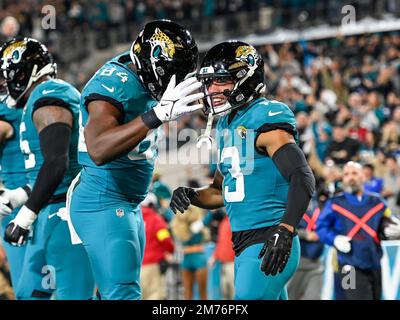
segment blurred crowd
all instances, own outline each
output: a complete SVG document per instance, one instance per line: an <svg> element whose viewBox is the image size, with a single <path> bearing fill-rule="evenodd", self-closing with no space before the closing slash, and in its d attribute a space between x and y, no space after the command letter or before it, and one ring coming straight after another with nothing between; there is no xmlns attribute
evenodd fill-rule
<svg viewBox="0 0 400 320"><path fill-rule="evenodd" d="M78 74L83 60L93 55L95 51L111 48L118 44L127 44L133 40L142 26L149 20L167 18L180 22L189 28L198 40L209 41L218 38L232 38L254 34L264 34L280 27L296 29L323 24L339 25L343 17L342 9L344 5L353 5L356 11L356 19L361 20L367 16L382 19L389 15L393 17L400 17L400 3L396 0L365 0L361 1L329 0L324 1L310 0L113 0L109 1L103 0L94 1L86 0L0 0L0 41L2 42L16 35L32 36L44 42L56 58L61 72L80 86L87 80L84 75ZM55 9L55 29L43 28L42 21L49 22L45 17L53 12L45 5L52 5Z"/></svg>

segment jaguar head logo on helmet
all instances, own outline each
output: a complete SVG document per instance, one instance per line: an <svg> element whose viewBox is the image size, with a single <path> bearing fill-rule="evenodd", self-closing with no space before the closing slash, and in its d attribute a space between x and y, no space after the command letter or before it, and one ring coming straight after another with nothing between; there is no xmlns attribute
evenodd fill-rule
<svg viewBox="0 0 400 320"><path fill-rule="evenodd" d="M198 58L198 51L197 46L193 38L187 29L177 23L167 20L157 20L147 24L133 43L130 52L131 58L137 69L137 73L146 87L151 93L153 97L159 100L166 89L170 79L175 73L177 84L186 78L187 73L195 72Z"/></svg>
<svg viewBox="0 0 400 320"><path fill-rule="evenodd" d="M239 41L228 41L219 44L211 48L206 54L202 62L198 75L203 84L203 90L206 96L204 97L205 111L215 115L220 115L228 113L233 109L241 107L249 103L260 96L265 89L264 78L264 63L261 56L254 47L246 43Z"/></svg>

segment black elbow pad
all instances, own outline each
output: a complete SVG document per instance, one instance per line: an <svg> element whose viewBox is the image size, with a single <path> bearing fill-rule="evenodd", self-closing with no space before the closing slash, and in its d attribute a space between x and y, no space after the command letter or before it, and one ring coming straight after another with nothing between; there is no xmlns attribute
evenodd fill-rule
<svg viewBox="0 0 400 320"><path fill-rule="evenodd" d="M47 204L61 182L68 168L69 162L69 152L72 128L67 123L53 123L42 130L39 135L41 151L44 159L44 161L39 171L36 181L29 198L26 203L26 206L37 213Z"/></svg>

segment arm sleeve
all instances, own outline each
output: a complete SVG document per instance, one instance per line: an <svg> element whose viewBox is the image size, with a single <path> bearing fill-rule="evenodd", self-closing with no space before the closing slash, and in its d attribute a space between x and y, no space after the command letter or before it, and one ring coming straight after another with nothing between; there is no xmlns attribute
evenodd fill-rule
<svg viewBox="0 0 400 320"><path fill-rule="evenodd" d="M328 201L324 207L317 221L316 226L316 231L321 241L326 244L333 246L334 239L338 235L334 229L335 222L336 216L332 208L332 202Z"/></svg>
<svg viewBox="0 0 400 320"><path fill-rule="evenodd" d="M69 150L71 134L71 127L67 124L59 122L57 123L53 123L42 130L39 135L41 149L44 161L39 171L38 176L29 198L25 205L30 209L36 213L39 213L40 211L48 202L61 182L68 168L69 160Z"/></svg>
<svg viewBox="0 0 400 320"><path fill-rule="evenodd" d="M283 146L274 153L272 159L282 175L289 183L288 198L285 213L281 221L296 228L308 206L311 198L315 190L315 179L303 153L297 145L293 143L288 143Z"/></svg>

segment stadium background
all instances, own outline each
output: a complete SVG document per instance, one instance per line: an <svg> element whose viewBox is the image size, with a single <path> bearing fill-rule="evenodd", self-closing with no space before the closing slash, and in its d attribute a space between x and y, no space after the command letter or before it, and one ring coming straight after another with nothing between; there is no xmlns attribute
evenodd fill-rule
<svg viewBox="0 0 400 320"><path fill-rule="evenodd" d="M184 24L194 35L202 54L215 43L228 39L241 39L255 45L264 56L268 96L288 104L296 115L301 145L317 177L319 195L332 194L339 189L340 165L351 159L374 164L375 176L384 180L382 192L394 213L400 216L400 148L400 2L395 0L326 1L308 0L188 0L44 1L0 0L1 43L15 35L31 36L44 42L53 54L58 65L60 77L82 89L85 83L104 62L118 53L127 50L143 24L153 19L168 18ZM195 179L201 184L208 182L215 167L194 162L189 165L159 164L158 169L162 181L171 189ZM388 242L384 244L385 255L382 261L383 273L383 294L385 299L400 299L400 255L397 242ZM178 241L173 262L167 272L168 299L178 299L183 297L178 267L182 257ZM328 247L323 258L325 262L324 285L321 296L324 300L332 298L332 285L330 253ZM205 116L201 112L180 120L177 129L191 128L199 131L205 127ZM219 284L219 265L209 270L208 283L208 298L220 299ZM56 28L44 30L41 25L44 15L42 7L50 4L56 9ZM334 157L344 139L353 139L346 158ZM189 153L195 148L194 144L180 141L177 148ZM211 240L206 246L209 256L215 246ZM352 7L355 14L355 24L348 15ZM168 140L168 129L166 125L164 138ZM215 240L213 229L211 239Z"/></svg>

